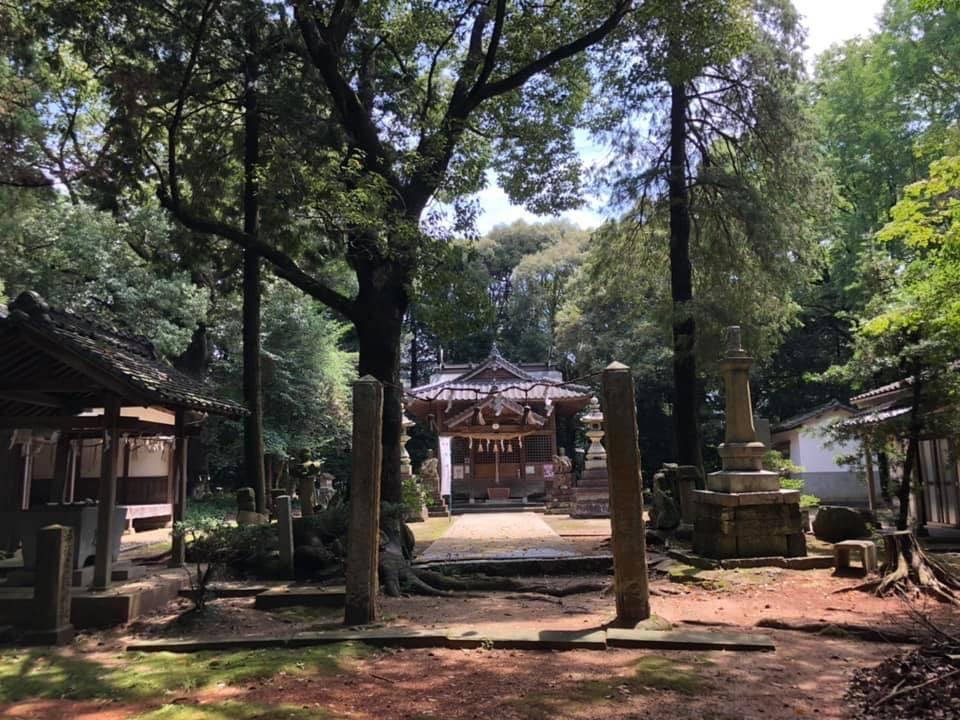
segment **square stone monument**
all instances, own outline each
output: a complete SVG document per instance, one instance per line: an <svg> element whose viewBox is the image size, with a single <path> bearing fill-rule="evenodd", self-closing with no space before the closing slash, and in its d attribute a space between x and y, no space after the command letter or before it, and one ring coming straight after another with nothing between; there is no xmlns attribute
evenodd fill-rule
<svg viewBox="0 0 960 720"><path fill-rule="evenodd" d="M780 489L778 474L762 469L762 458L767 446L758 441L753 418L748 373L754 360L742 349L740 327L728 327L726 356L721 363L725 388L725 441L718 448L723 470L707 475L706 490L693 490L694 518L694 552L703 556L720 559L776 556L793 557L806 555L805 539L800 520L800 491Z"/></svg>

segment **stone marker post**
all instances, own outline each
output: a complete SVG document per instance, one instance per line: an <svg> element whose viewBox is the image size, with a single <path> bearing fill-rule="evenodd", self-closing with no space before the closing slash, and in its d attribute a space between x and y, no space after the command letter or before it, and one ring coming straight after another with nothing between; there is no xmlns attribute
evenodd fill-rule
<svg viewBox="0 0 960 720"><path fill-rule="evenodd" d="M71 591L73 567L73 528L60 525L51 525L41 528L38 533L36 549L37 563L32 614L34 619L34 627L25 639L29 644L65 644L72 640L74 633L70 620Z"/></svg>
<svg viewBox="0 0 960 720"><path fill-rule="evenodd" d="M382 457L381 433L383 406L383 386L374 378L368 374L353 384L352 476L350 490L350 510L345 575L346 594L345 601L345 625L360 625L374 622L377 618L380 496L380 481Z"/></svg>
<svg viewBox="0 0 960 720"><path fill-rule="evenodd" d="M279 556L284 573L291 579L294 575L294 549L292 503L290 495L282 495L275 498L274 507L278 520Z"/></svg>
<svg viewBox="0 0 960 720"><path fill-rule="evenodd" d="M615 623L620 626L632 626L650 616L647 568L645 550L645 527L634 387L630 368L615 361L604 370L602 380L603 405L606 423L606 442L614 564L614 582L617 616Z"/></svg>

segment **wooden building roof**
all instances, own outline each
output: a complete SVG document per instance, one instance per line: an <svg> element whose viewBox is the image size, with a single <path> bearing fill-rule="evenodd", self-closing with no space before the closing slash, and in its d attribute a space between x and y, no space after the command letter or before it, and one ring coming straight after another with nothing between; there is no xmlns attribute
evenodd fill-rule
<svg viewBox="0 0 960 720"><path fill-rule="evenodd" d="M0 314L0 417L9 420L34 417L42 423L44 417L75 415L91 408L103 407L110 398L118 398L123 405L152 406L238 417L247 413L246 409L237 403L215 397L203 383L175 369L159 357L148 340L100 321L84 317L50 306L36 293L24 292Z"/></svg>
<svg viewBox="0 0 960 720"><path fill-rule="evenodd" d="M559 372L542 365L518 365L504 358L495 346L489 356L478 365L461 365L444 367L432 377L430 383L411 389L407 394L407 407L416 416L425 417L432 412L431 406L442 405L448 422L456 422L466 407L471 407L487 415L491 407L490 399L498 398L497 415L504 408L518 407L521 416L525 406L548 408L543 414L550 415L554 409L569 415L589 404L592 393L588 386L564 383ZM528 413L527 418L543 418Z"/></svg>

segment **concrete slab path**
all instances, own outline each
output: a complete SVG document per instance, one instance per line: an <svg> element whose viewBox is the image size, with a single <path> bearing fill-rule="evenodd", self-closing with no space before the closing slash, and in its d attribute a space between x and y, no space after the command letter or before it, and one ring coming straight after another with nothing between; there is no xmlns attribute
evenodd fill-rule
<svg viewBox="0 0 960 720"><path fill-rule="evenodd" d="M433 543L418 559L422 562L473 559L503 559L571 557L576 555L575 547L559 536L537 513L527 512L523 513L490 513L462 515L444 535Z"/></svg>

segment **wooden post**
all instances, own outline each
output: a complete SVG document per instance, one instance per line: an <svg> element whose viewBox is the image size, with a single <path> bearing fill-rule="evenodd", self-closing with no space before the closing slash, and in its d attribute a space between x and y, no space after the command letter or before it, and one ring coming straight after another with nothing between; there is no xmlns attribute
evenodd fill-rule
<svg viewBox="0 0 960 720"><path fill-rule="evenodd" d="M876 508L876 494L873 477L873 469L872 452L869 441L864 436L863 441L863 446L865 458L865 467L867 479L868 498L869 508L870 512L875 512Z"/></svg>
<svg viewBox="0 0 960 720"><path fill-rule="evenodd" d="M109 586L112 574L113 528L116 503L117 475L117 450L119 439L119 426L120 405L118 399L109 397L104 408L104 431L101 458L101 469L98 493L98 512L96 536L96 548L93 590L106 590Z"/></svg>
<svg viewBox="0 0 960 720"><path fill-rule="evenodd" d="M64 503L71 504L75 501L76 482L82 467L82 449L83 445L81 439L75 439L70 441L70 459L68 477L68 482L65 489Z"/></svg>
<svg viewBox="0 0 960 720"><path fill-rule="evenodd" d="M602 380L603 409L606 427L607 462L614 562L614 584L617 615L615 625L630 627L650 616L647 569L645 549L645 529L634 389L630 368L615 361L604 370Z"/></svg>
<svg viewBox="0 0 960 720"><path fill-rule="evenodd" d="M279 551L280 562L287 577L294 578L294 549L292 503L290 495L282 495L275 498L274 506L278 521Z"/></svg>
<svg viewBox="0 0 960 720"><path fill-rule="evenodd" d="M168 567L175 568L183 567L185 563L185 540L182 534L177 532L176 523L185 521L186 515L186 464L185 411L179 408L175 414L175 433L173 463L173 503L172 520L173 524L171 556Z"/></svg>
<svg viewBox="0 0 960 720"><path fill-rule="evenodd" d="M65 434L61 434L56 445L53 477L50 488L50 495L47 502L56 503L62 503L64 499L64 495L68 482L67 476L70 464L70 443Z"/></svg>
<svg viewBox="0 0 960 720"><path fill-rule="evenodd" d="M383 389L380 383L369 374L353 384L352 475L350 489L350 506L346 566L345 625L360 625L375 622L377 618L380 494L380 480L382 456L381 428L383 408Z"/></svg>
<svg viewBox="0 0 960 720"><path fill-rule="evenodd" d="M52 525L39 529L36 542L37 566L32 612L34 627L25 639L28 644L62 644L71 642L74 634L70 619L71 593L74 545L72 528L60 525Z"/></svg>

